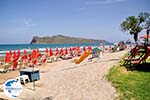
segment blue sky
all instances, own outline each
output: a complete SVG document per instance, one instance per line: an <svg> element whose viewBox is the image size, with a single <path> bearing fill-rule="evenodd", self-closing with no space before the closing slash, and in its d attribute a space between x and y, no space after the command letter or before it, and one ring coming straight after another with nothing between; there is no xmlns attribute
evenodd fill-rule
<svg viewBox="0 0 150 100"><path fill-rule="evenodd" d="M30 43L31 40L33 36L49 36L56 35L60 34L69 36L87 38L99 39L103 39L107 40L111 42L117 42L121 40L127 40L128 38L132 39L132 38L129 34L121 32L120 25L120 23L126 19L126 17L127 17L132 15L137 17L140 12L149 12L150 10L150 6L147 4L150 4L150 0L0 0L0 44L15 44ZM142 35L145 34L144 30L143 32L142 32L138 35Z"/></svg>

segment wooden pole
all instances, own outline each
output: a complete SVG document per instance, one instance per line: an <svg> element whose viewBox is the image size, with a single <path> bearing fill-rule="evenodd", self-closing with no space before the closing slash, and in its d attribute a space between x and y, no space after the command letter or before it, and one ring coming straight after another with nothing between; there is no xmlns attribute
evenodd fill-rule
<svg viewBox="0 0 150 100"><path fill-rule="evenodd" d="M37 90L36 89L35 86L34 75L34 65L33 63L33 68L32 72L33 76L33 91Z"/></svg>

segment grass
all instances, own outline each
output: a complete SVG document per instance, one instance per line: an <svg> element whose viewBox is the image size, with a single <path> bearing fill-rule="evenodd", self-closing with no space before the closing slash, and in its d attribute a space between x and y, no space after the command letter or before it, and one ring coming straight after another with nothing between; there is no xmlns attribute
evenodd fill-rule
<svg viewBox="0 0 150 100"><path fill-rule="evenodd" d="M150 100L150 63L146 63L148 64L142 64L134 68L134 70L127 69L125 66L121 66L121 64L115 65L117 66L112 67L108 75L107 74L107 79L112 82L113 86L116 88L119 95L117 99L122 100ZM119 63L124 63L122 62L121 62ZM149 60L148 62L150 62Z"/></svg>

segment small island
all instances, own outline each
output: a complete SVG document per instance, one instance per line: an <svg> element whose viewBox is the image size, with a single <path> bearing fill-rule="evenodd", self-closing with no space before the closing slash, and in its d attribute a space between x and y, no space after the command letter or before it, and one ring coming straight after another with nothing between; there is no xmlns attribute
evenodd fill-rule
<svg viewBox="0 0 150 100"><path fill-rule="evenodd" d="M46 36L44 37L34 36L31 42L31 44L59 44L74 43L110 43L108 41L104 40L89 39L83 38L72 37L60 35L55 35L57 36Z"/></svg>

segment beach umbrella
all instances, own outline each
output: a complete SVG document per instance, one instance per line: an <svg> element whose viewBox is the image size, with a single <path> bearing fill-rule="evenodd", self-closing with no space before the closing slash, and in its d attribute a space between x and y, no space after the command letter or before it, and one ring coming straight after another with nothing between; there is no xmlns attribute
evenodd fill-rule
<svg viewBox="0 0 150 100"><path fill-rule="evenodd" d="M70 52L72 52L72 47L70 47Z"/></svg>
<svg viewBox="0 0 150 100"><path fill-rule="evenodd" d="M46 54L48 54L48 48L46 48Z"/></svg>
<svg viewBox="0 0 150 100"><path fill-rule="evenodd" d="M73 47L72 49L73 51L76 50L76 47Z"/></svg>
<svg viewBox="0 0 150 100"><path fill-rule="evenodd" d="M62 55L64 54L64 51L62 47L59 54Z"/></svg>
<svg viewBox="0 0 150 100"><path fill-rule="evenodd" d="M56 50L57 53L59 51L57 47Z"/></svg>
<svg viewBox="0 0 150 100"><path fill-rule="evenodd" d="M93 48L92 51L100 51L100 49L96 47L97 48Z"/></svg>
<svg viewBox="0 0 150 100"><path fill-rule="evenodd" d="M15 52L14 50L13 61L18 59L16 52L16 50Z"/></svg>
<svg viewBox="0 0 150 100"><path fill-rule="evenodd" d="M12 50L9 51L10 56L12 56Z"/></svg>
<svg viewBox="0 0 150 100"><path fill-rule="evenodd" d="M71 46L69 50L70 52L71 55L73 50Z"/></svg>
<svg viewBox="0 0 150 100"><path fill-rule="evenodd" d="M110 44L109 46L110 50L112 47Z"/></svg>
<svg viewBox="0 0 150 100"><path fill-rule="evenodd" d="M145 39L150 38L150 35L146 36L148 35L144 35L144 36L139 37Z"/></svg>
<svg viewBox="0 0 150 100"><path fill-rule="evenodd" d="M39 49L40 48L36 49L37 57L38 58L42 57L42 54L41 54Z"/></svg>
<svg viewBox="0 0 150 100"><path fill-rule="evenodd" d="M81 56L82 50L81 52L79 45L78 47L77 45L76 50L79 56L80 54Z"/></svg>
<svg viewBox="0 0 150 100"><path fill-rule="evenodd" d="M22 58L24 60L28 59L27 58L27 55L23 55Z"/></svg>
<svg viewBox="0 0 150 100"><path fill-rule="evenodd" d="M24 50L24 56L21 58L24 60L28 59L27 58L27 52L28 51Z"/></svg>
<svg viewBox="0 0 150 100"><path fill-rule="evenodd" d="M27 52L24 48L24 55L27 55Z"/></svg>
<svg viewBox="0 0 150 100"><path fill-rule="evenodd" d="M103 45L102 48L105 49L105 45Z"/></svg>
<svg viewBox="0 0 150 100"><path fill-rule="evenodd" d="M65 51L65 55L69 54L68 53L68 48L66 48Z"/></svg>
<svg viewBox="0 0 150 100"><path fill-rule="evenodd" d="M51 47L50 49L50 53L49 51L51 57L52 55L53 57L53 51Z"/></svg>
<svg viewBox="0 0 150 100"><path fill-rule="evenodd" d="M10 55L7 51L5 58L5 62L8 63L12 60L10 60Z"/></svg>
<svg viewBox="0 0 150 100"><path fill-rule="evenodd" d="M34 49L32 52L32 58L37 58L37 51Z"/></svg>
<svg viewBox="0 0 150 100"><path fill-rule="evenodd" d="M77 47L78 55L79 56L81 56L82 52L82 49L81 51L79 46Z"/></svg>
<svg viewBox="0 0 150 100"><path fill-rule="evenodd" d="M39 47L37 50L38 53L40 53Z"/></svg>
<svg viewBox="0 0 150 100"><path fill-rule="evenodd" d="M10 50L8 54L9 54L10 58L12 57L12 51Z"/></svg>
<svg viewBox="0 0 150 100"><path fill-rule="evenodd" d="M80 49L80 47L78 46L76 48L78 52Z"/></svg>
<svg viewBox="0 0 150 100"><path fill-rule="evenodd" d="M95 47L97 48L93 48L92 51L93 54L102 52L103 50L103 48L101 48Z"/></svg>
<svg viewBox="0 0 150 100"><path fill-rule="evenodd" d="M88 50L92 50L92 47L90 46L88 46Z"/></svg>
<svg viewBox="0 0 150 100"><path fill-rule="evenodd" d="M85 53L86 51L86 47L84 45L83 50Z"/></svg>
<svg viewBox="0 0 150 100"><path fill-rule="evenodd" d="M45 63L47 59L45 58L41 61L44 63Z"/></svg>
<svg viewBox="0 0 150 100"><path fill-rule="evenodd" d="M13 61L13 69L16 69L18 65L18 63L15 59L15 61Z"/></svg>
<svg viewBox="0 0 150 100"><path fill-rule="evenodd" d="M37 55L38 58L41 58L42 56L41 52L40 54L39 52Z"/></svg>
<svg viewBox="0 0 150 100"><path fill-rule="evenodd" d="M29 63L32 59L32 53L28 55L27 54L27 59Z"/></svg>
<svg viewBox="0 0 150 100"><path fill-rule="evenodd" d="M148 43L150 38L150 35L146 34L148 35L146 35L139 37L145 39L145 42Z"/></svg>
<svg viewBox="0 0 150 100"><path fill-rule="evenodd" d="M20 57L21 53L20 54L20 50L18 50L18 57Z"/></svg>
<svg viewBox="0 0 150 100"><path fill-rule="evenodd" d="M59 51L58 48L56 48L55 55L57 55Z"/></svg>
<svg viewBox="0 0 150 100"><path fill-rule="evenodd" d="M37 60L33 60L33 64L36 65L37 64Z"/></svg>

